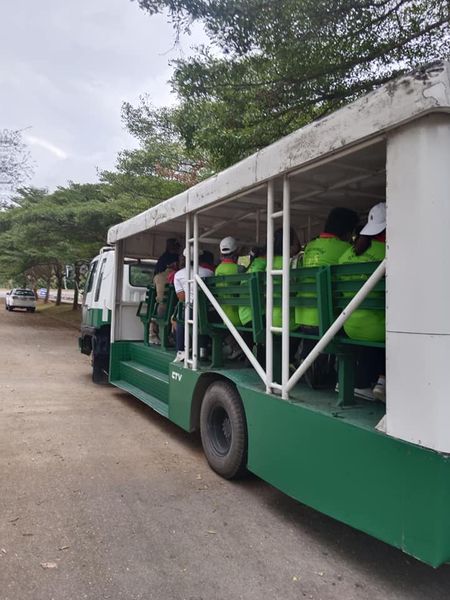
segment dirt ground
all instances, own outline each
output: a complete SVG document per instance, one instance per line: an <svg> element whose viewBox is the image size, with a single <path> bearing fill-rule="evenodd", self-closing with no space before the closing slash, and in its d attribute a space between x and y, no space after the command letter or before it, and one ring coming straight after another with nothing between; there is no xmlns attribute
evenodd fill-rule
<svg viewBox="0 0 450 600"><path fill-rule="evenodd" d="M446 599L450 597L450 566L434 570L378 541L303 506L253 476L240 483L224 482L206 466L198 437L188 435L127 394L108 386L96 387L90 381L89 360L77 353L77 330L43 314L9 313L0 307L0 600L141 600L236 600L302 599L327 600Z"/></svg>

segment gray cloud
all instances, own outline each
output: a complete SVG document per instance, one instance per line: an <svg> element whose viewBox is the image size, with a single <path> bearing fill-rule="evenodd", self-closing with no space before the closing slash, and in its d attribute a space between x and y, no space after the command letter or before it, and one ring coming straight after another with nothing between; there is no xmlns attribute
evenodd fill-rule
<svg viewBox="0 0 450 600"><path fill-rule="evenodd" d="M181 47L174 49L174 31L163 16L149 17L128 0L2 0L2 35L0 39L0 128L18 129L32 126L24 134L37 164L32 184L52 188L66 183L69 179L82 182L96 181L96 168L112 168L118 150L134 146L134 141L123 129L120 119L121 102L125 100L136 102L139 95L148 92L155 104L161 105L173 102L167 82L171 72L169 61L178 57L181 52L188 54L191 45L205 41L201 29L197 28L191 37L181 41Z"/></svg>

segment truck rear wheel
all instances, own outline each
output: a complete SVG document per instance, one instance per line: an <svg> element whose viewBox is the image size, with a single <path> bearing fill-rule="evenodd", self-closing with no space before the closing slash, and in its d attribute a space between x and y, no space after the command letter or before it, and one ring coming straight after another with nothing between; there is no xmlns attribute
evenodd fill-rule
<svg viewBox="0 0 450 600"><path fill-rule="evenodd" d="M216 381L207 389L201 406L200 417L200 430L203 449L208 462L212 469L227 480L240 476L245 470L247 457L247 429L245 415L241 399L234 385L225 381Z"/></svg>

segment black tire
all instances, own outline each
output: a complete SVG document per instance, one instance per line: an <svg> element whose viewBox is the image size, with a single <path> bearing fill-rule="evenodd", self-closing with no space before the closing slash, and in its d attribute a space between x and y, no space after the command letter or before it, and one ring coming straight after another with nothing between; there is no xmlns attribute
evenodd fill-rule
<svg viewBox="0 0 450 600"><path fill-rule="evenodd" d="M244 410L241 399L234 385L225 381L216 381L207 389L201 406L200 417L200 430L203 449L208 462L212 469L226 479L231 479L242 475L245 470L247 459L247 428Z"/></svg>
<svg viewBox="0 0 450 600"><path fill-rule="evenodd" d="M36 308L31 308L31 312L34 313L36 310Z"/></svg>
<svg viewBox="0 0 450 600"><path fill-rule="evenodd" d="M100 355L93 354L92 359L92 379L93 383L102 384L106 382L106 375L103 368L103 361Z"/></svg>

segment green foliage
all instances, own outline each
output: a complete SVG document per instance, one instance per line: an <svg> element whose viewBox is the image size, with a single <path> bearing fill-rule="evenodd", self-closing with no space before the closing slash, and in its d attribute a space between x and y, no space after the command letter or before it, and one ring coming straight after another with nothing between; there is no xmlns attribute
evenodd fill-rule
<svg viewBox="0 0 450 600"><path fill-rule="evenodd" d="M194 20L201 20L210 38L212 49L200 49L194 58L176 61L172 84L182 104L170 117L190 151L202 152L209 156L215 168L223 168L305 124L351 101L413 66L448 56L450 49L449 0L290 0L214 0L138 0L140 6L152 14L168 10L178 31L187 30Z"/></svg>
<svg viewBox="0 0 450 600"><path fill-rule="evenodd" d="M11 280L29 285L38 281L47 283L51 277L55 278L57 286L61 285L66 265L74 265L75 280L80 281L80 265L89 262L98 252L99 248L105 244L109 227L138 213L185 189L186 184L170 174L161 174L152 164L150 158L156 163L158 153L147 138L144 148L120 153L116 172L102 172L102 182L97 184L82 184L72 183L67 187L59 187L53 194L41 189L27 188L19 190L12 206L0 213L0 279L4 281ZM174 161L177 155L173 152ZM160 145L161 152L165 149Z"/></svg>
<svg viewBox="0 0 450 600"><path fill-rule="evenodd" d="M196 183L211 173L207 156L203 152L190 148L180 132L180 120L178 108L157 108L153 107L148 96L143 96L137 108L126 102L122 108L123 122L130 133L140 141L139 149L123 151L119 154L115 173L106 172L102 174L103 180L123 188L129 186L133 186L133 191L139 195L146 194L148 198L157 201L175 194Z"/></svg>
<svg viewBox="0 0 450 600"><path fill-rule="evenodd" d="M66 263L89 261L97 252L100 245L104 244L105 236L108 227L117 221L117 211L110 199L104 186L100 184L72 184L67 188L59 188L52 194L31 188L20 190L15 205L0 214L0 275L4 279L27 275L34 278L39 271L43 277L51 268L59 276Z"/></svg>

